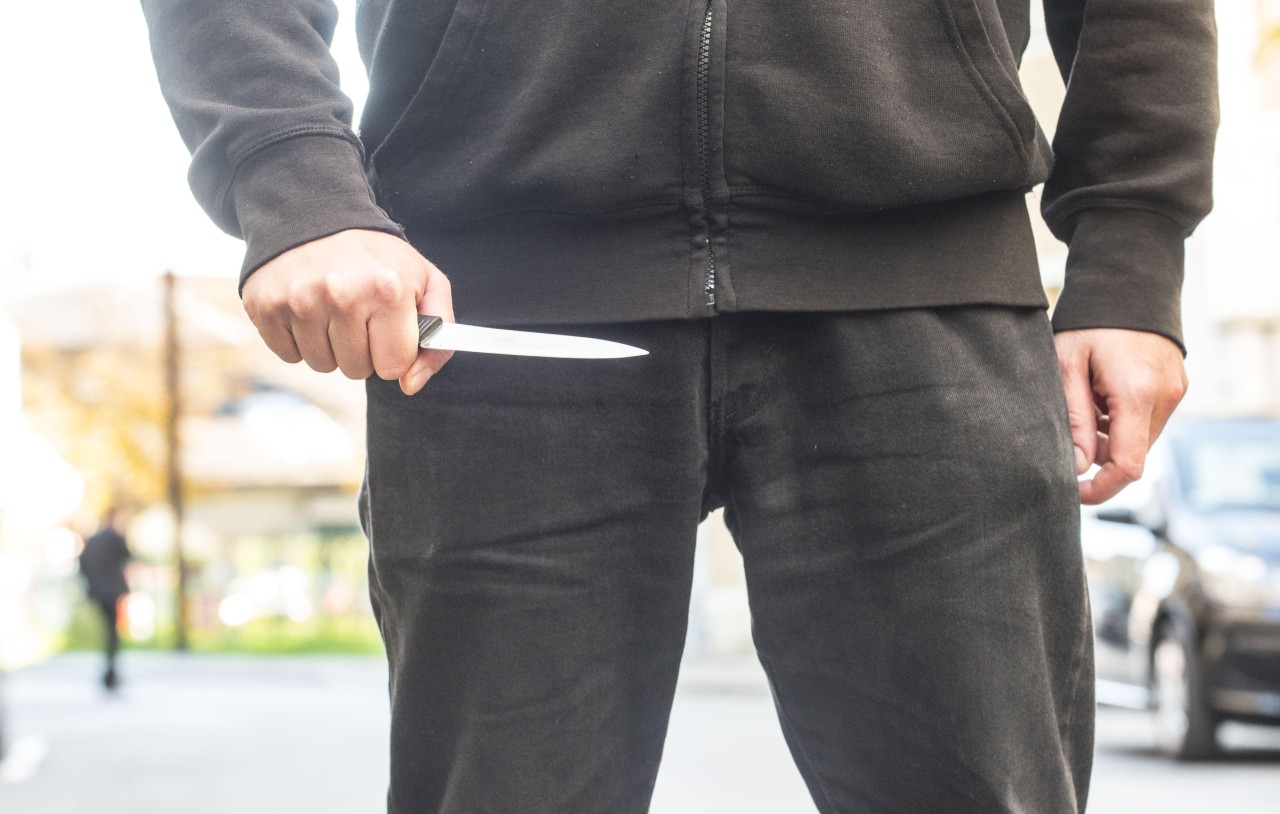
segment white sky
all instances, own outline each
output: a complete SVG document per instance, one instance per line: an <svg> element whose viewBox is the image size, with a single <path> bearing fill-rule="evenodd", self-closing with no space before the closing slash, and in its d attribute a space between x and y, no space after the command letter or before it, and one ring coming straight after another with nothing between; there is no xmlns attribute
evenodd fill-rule
<svg viewBox="0 0 1280 814"><path fill-rule="evenodd" d="M137 0L63 0L59 2L6 3L0 28L0 99L6 107L0 137L0 288L59 286L91 279L140 279L172 267L179 274L236 276L243 250L242 244L217 230L194 201L185 182L189 158L161 97L151 62L144 21ZM342 14L335 50L347 91L359 101L365 94L364 78L355 49L353 30L354 0L336 0Z"/></svg>

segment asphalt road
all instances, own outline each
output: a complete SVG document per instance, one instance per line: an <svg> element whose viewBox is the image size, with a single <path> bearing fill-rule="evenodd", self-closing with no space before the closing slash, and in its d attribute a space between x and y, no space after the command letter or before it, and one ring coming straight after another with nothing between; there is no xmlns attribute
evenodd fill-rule
<svg viewBox="0 0 1280 814"><path fill-rule="evenodd" d="M386 772L384 745L386 734L385 673L378 659L319 657L187 657L134 653L125 661L128 684L118 698L105 698L93 684L96 662L87 656L67 656L9 676L5 686L11 754L0 766L0 811L4 814L250 814L351 814L381 811ZM656 814L803 814L814 811L782 740L757 666L691 665L682 679L652 810ZM1233 754L1212 764L1178 765L1154 754L1144 715L1107 709L1101 711L1091 813L1098 814L1225 812L1232 814L1280 813L1280 730L1232 726L1224 734Z"/></svg>

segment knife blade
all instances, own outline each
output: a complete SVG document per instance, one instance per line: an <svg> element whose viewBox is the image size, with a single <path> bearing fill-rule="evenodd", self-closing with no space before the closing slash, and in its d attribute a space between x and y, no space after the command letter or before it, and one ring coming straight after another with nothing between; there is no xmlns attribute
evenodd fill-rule
<svg viewBox="0 0 1280 814"><path fill-rule="evenodd" d="M611 341L585 337L473 326L446 322L438 316L419 315L419 347L427 348L523 356L592 359L623 358L648 354L646 350Z"/></svg>

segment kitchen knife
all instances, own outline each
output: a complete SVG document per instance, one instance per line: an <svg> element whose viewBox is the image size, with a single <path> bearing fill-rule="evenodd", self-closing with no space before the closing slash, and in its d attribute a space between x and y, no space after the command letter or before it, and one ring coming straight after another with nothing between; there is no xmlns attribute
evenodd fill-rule
<svg viewBox="0 0 1280 814"><path fill-rule="evenodd" d="M481 327L446 322L438 316L419 315L419 346L425 348L525 356L592 359L620 358L645 355L649 352L642 349L612 341L574 336Z"/></svg>

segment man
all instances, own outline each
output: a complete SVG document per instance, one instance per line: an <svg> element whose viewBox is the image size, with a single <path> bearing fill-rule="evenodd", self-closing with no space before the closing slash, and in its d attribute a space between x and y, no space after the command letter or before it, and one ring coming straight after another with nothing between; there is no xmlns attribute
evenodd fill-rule
<svg viewBox="0 0 1280 814"><path fill-rule="evenodd" d="M79 558L80 570L85 581L88 595L103 619L104 631L105 668L102 678L103 687L110 692L118 688L117 657L120 645L118 611L120 599L129 592L124 570L131 556L125 539L118 529L119 511L112 506L104 515L99 529L87 539Z"/></svg>
<svg viewBox="0 0 1280 814"><path fill-rule="evenodd" d="M792 752L821 812L1064 812L1084 809L1092 748L1092 653L1077 530L1079 501L1100 502L1132 480L1185 387L1178 311L1184 239L1210 207L1209 160L1216 121L1212 0L1047 0L1048 31L1069 88L1052 151L1017 85L1017 63L1030 31L1026 0L685 0L366 0L355 20L371 88L357 138L326 47L336 21L326 0L144 0L161 84L194 158L190 181L214 221L248 241L241 288L247 313L279 357L367 381L369 466L360 510L371 543L370 586L391 665L392 753L390 812L633 812L647 809L681 653L696 523L720 504L744 554L756 642ZM638 361L576 363L462 355L427 389L449 354L415 349L417 312L453 317L454 301L469 323L542 326L617 339L651 350ZM1050 334L1024 195L1043 180L1046 219L1071 251Z"/></svg>

